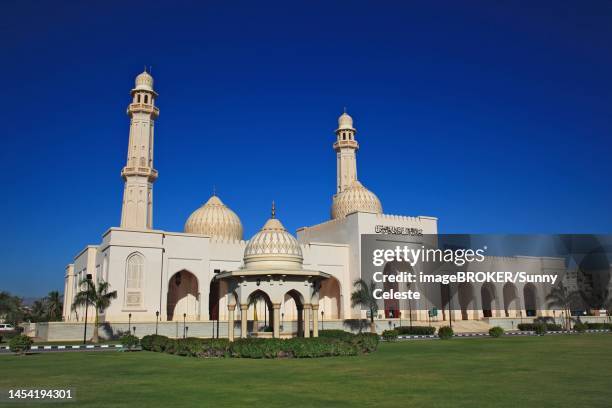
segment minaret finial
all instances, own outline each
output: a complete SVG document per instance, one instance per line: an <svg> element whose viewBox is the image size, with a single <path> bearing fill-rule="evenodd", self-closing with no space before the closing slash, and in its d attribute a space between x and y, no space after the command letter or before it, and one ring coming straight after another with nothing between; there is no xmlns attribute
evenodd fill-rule
<svg viewBox="0 0 612 408"><path fill-rule="evenodd" d="M274 219L276 215L275 203L273 199L272 203L271 212L271 218Z"/></svg>
<svg viewBox="0 0 612 408"><path fill-rule="evenodd" d="M346 115L347 111L346 105L343 109L343 110Z"/></svg>
<svg viewBox="0 0 612 408"><path fill-rule="evenodd" d="M216 193L216 185L213 185L213 191L212 195L214 196L218 195Z"/></svg>
<svg viewBox="0 0 612 408"><path fill-rule="evenodd" d="M147 67L148 66L144 65L144 72L147 72Z"/></svg>

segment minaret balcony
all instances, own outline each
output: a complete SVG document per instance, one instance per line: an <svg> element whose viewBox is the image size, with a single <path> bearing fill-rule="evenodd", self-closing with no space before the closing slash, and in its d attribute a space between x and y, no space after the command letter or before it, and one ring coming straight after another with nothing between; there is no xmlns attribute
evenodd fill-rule
<svg viewBox="0 0 612 408"><path fill-rule="evenodd" d="M138 103L133 103L128 106L127 112L129 116L129 114L138 113L146 113L151 114L156 119L159 115L159 109L155 106L150 104Z"/></svg>
<svg viewBox="0 0 612 408"><path fill-rule="evenodd" d="M121 175L124 180L130 176L138 176L147 177L149 181L155 181L158 177L158 173L156 169L148 167L129 167L125 166L121 171Z"/></svg>
<svg viewBox="0 0 612 408"><path fill-rule="evenodd" d="M335 142L333 146L336 151L345 148L349 148L357 150L359 149L359 145L357 141L353 140L340 140Z"/></svg>

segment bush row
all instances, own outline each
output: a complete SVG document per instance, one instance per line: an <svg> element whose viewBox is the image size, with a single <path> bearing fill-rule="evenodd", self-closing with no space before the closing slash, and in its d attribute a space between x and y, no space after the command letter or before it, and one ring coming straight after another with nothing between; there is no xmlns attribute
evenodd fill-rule
<svg viewBox="0 0 612 408"><path fill-rule="evenodd" d="M140 342L144 350L169 353L179 355L197 357L224 357L247 358L307 358L333 356L346 356L372 352L376 350L378 345L378 335L367 333L355 335L349 333L350 337L339 338L340 334L336 333L337 337L332 337L328 332L328 337L309 338L273 339L250 338L240 339L230 343L227 339L203 339L197 338L173 339L159 335L152 335L144 336Z"/></svg>
<svg viewBox="0 0 612 408"><path fill-rule="evenodd" d="M435 327L423 326L401 326L394 329L400 334L398 335L433 335L435 332Z"/></svg>
<svg viewBox="0 0 612 408"><path fill-rule="evenodd" d="M563 327L559 324L549 323L521 323L517 326L520 331L535 331L536 333L550 331L562 331Z"/></svg>

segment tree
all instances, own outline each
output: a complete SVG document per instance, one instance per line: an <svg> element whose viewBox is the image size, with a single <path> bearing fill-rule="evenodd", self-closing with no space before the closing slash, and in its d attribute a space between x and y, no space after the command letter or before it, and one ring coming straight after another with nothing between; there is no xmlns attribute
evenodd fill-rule
<svg viewBox="0 0 612 408"><path fill-rule="evenodd" d="M46 303L45 298L42 298L37 300L32 304L32 308L29 314L30 319L34 322L38 322L47 320L47 307Z"/></svg>
<svg viewBox="0 0 612 408"><path fill-rule="evenodd" d="M370 320L371 332L376 332L376 329L374 321L374 317L378 311L378 306L377 299L374 297L373 292L376 288L376 283L372 280L370 284L369 284L362 279L357 279L354 283L355 291L351 293L351 306L354 307L359 306L362 308L368 309L370 313Z"/></svg>
<svg viewBox="0 0 612 408"><path fill-rule="evenodd" d="M73 310L81 306L86 307L93 306L95 312L94 329L92 338L92 342L97 343L99 340L98 325L99 327L99 314L104 312L109 307L112 300L117 298L117 291L109 291L110 287L110 283L103 281L99 281L97 285L93 280L85 278L80 282L79 286L81 289L76 295L73 302L72 307Z"/></svg>
<svg viewBox="0 0 612 408"><path fill-rule="evenodd" d="M565 321L566 330L571 330L571 312L572 304L580 300L581 298L580 293L575 291L570 291L560 282L557 286L553 287L550 292L546 297L548 307L561 309L564 310L566 318Z"/></svg>
<svg viewBox="0 0 612 408"><path fill-rule="evenodd" d="M16 326L23 320L24 313L21 298L11 295L9 292L3 291L0 294L0 319L1 319Z"/></svg>
<svg viewBox="0 0 612 408"><path fill-rule="evenodd" d="M49 321L59 321L62 319L63 303L63 299L61 294L57 291L52 291L48 293L45 299L46 307L46 313Z"/></svg>

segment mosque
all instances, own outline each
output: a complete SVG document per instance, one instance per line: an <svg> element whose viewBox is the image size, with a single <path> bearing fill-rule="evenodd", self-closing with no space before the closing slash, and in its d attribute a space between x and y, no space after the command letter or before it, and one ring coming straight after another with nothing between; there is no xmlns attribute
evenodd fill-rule
<svg viewBox="0 0 612 408"><path fill-rule="evenodd" d="M245 239L240 217L214 194L187 218L182 233L153 229L153 185L159 175L154 165L154 125L159 113L153 77L146 71L137 76L127 111L130 123L126 164L121 171L124 187L120 227L108 228L99 244L85 247L66 268L64 322L83 321L83 309L72 310L70 306L82 280L107 281L118 296L100 318L105 322L184 321L228 321L228 327L236 327L241 336L245 336L249 326L252 332L269 331L275 337L281 336L282 321L296 322L297 332L288 335L317 335L320 317L328 321L364 318L367 312L350 306L353 282L360 277L361 234L383 234L388 237L437 233L437 218L428 216L402 216L385 214L380 199L358 180L356 153L359 147L353 120L346 112L339 117L334 146L337 164L336 192L332 197L331 218L319 224L299 229L295 236L285 229L273 206L268 219L262 214L262 229L253 236ZM508 300L504 289L474 287L469 289L468 304L479 305L458 312L457 319L479 319L484 317L508 315L508 302L524 302L524 288L516 287ZM427 307L412 304L410 312L390 300L377 317L386 318L413 313L416 320L426 320ZM520 262L541 264L542 260L525 259ZM227 336L234 338L232 329Z"/></svg>

